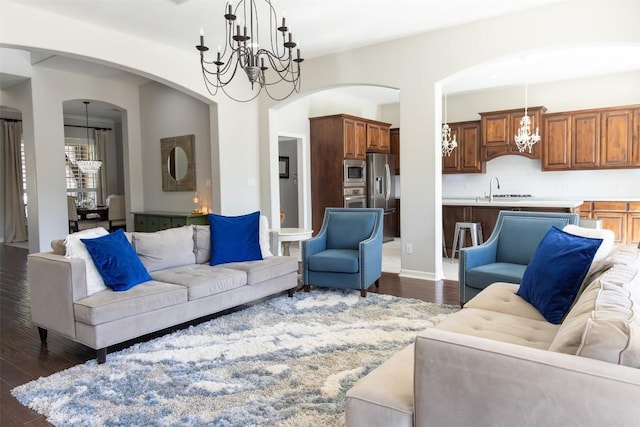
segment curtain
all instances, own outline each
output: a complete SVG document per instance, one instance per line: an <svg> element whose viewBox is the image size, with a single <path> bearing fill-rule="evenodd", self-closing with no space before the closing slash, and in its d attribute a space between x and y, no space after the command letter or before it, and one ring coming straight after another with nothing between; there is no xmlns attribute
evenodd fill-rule
<svg viewBox="0 0 640 427"><path fill-rule="evenodd" d="M94 132L94 138L96 150L96 159L102 161L102 167L100 168L97 189L97 201L98 205L105 205L108 194L108 190L107 171L108 167L107 158L107 148L110 135L110 131L106 130L96 130Z"/></svg>
<svg viewBox="0 0 640 427"><path fill-rule="evenodd" d="M21 153L22 123L2 120L3 136L4 169L5 173L4 180L5 185L4 208L4 239L5 243L26 241L28 239L26 228L26 218L24 202L24 196L22 174L23 176Z"/></svg>

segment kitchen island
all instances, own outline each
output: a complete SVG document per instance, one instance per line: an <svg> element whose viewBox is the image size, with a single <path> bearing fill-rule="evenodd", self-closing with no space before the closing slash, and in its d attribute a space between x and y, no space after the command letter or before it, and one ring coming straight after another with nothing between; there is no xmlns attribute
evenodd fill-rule
<svg viewBox="0 0 640 427"><path fill-rule="evenodd" d="M559 212L580 214L580 210L583 200L570 200L548 199L533 197L496 197L491 201L487 198L480 197L476 198L447 198L442 200L443 208L443 224L445 244L448 254L451 255L452 244L456 222L481 222L484 240L488 239L495 225L500 210L530 211L539 212ZM470 239L466 238L465 242L470 243Z"/></svg>

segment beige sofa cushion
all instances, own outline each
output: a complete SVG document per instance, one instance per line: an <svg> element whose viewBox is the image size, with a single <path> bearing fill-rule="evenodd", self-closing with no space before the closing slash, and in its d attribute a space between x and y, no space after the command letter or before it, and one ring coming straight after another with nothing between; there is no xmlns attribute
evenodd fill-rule
<svg viewBox="0 0 640 427"><path fill-rule="evenodd" d="M536 308L521 297L515 294L518 289L519 285L509 283L497 282L490 285L464 305L465 308L474 308L487 310L535 320L546 321L542 315Z"/></svg>
<svg viewBox="0 0 640 427"><path fill-rule="evenodd" d="M75 302L73 308L76 321L93 325L97 325L153 311L178 304L187 302L187 289L183 286L151 280L140 284L124 292L114 292L110 289L99 292Z"/></svg>
<svg viewBox="0 0 640 427"><path fill-rule="evenodd" d="M194 251L194 246L193 227L191 225L181 227L168 229L150 233L140 232L136 232L133 237L135 249L147 271L151 272L195 263L196 257Z"/></svg>
<svg viewBox="0 0 640 427"><path fill-rule="evenodd" d="M637 249L621 246L613 251L610 256L614 264L611 268L593 280L586 288L562 324L549 350L583 356L633 367L640 369L640 253Z"/></svg>
<svg viewBox="0 0 640 427"><path fill-rule="evenodd" d="M154 272L150 274L154 280L181 285L188 289L188 300L194 300L216 294L243 286L247 283L247 276L245 272L221 267L198 264L193 264Z"/></svg>

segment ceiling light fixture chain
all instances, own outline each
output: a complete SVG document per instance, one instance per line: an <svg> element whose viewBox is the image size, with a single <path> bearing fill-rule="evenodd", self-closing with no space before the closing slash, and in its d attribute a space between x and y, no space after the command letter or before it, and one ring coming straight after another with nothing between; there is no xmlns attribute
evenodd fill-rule
<svg viewBox="0 0 640 427"><path fill-rule="evenodd" d="M529 153L532 153L532 149L535 144L541 140L541 136L539 134L539 128L537 125L536 128L535 134L531 134L531 119L528 115L528 84L526 81L525 86L525 104L524 115L520 122L520 126L514 140L519 151L522 152L527 149Z"/></svg>
<svg viewBox="0 0 640 427"><path fill-rule="evenodd" d="M294 41L283 13L280 27L277 14L270 0L241 0L234 8L230 1L226 4L224 17L226 21L224 49L219 45L215 60L206 60L205 54L209 49L204 43L204 36L201 30L200 43L195 47L200 53L200 60L204 82L209 93L215 96L219 89L234 101L247 102L257 98L263 88L268 96L277 101L285 99L295 92L300 91L300 63L305 60L301 58L299 45ZM234 78L238 69L243 69L251 84L252 95L246 99L240 99L231 95L226 87ZM269 17L268 28L270 50L260 45L260 29L257 2L266 2ZM276 96L268 88L283 82L291 84L291 90L284 96ZM296 47L295 58L293 52Z"/></svg>
<svg viewBox="0 0 640 427"><path fill-rule="evenodd" d="M86 138L88 157L86 160L79 160L75 163L80 169L84 173L90 173L94 174L98 172L102 165L102 161L95 159L95 150L91 150L91 144L89 136L89 128L88 109L89 101L82 101L85 105L86 131Z"/></svg>
<svg viewBox="0 0 640 427"><path fill-rule="evenodd" d="M455 132L451 137L451 131L450 127L447 122L448 107L447 102L447 95L445 92L444 105L444 124L442 125L441 138L442 150L442 154L449 157L453 151L457 146L457 144Z"/></svg>

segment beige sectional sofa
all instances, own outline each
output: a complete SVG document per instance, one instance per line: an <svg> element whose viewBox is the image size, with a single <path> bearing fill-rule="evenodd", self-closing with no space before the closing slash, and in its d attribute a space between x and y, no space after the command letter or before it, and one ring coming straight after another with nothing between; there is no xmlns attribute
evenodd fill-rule
<svg viewBox="0 0 640 427"><path fill-rule="evenodd" d="M41 340L46 343L47 331L51 330L97 350L98 363L106 361L107 347L157 331L284 291L291 295L297 284L298 263L296 258L284 256L270 256L269 241L276 243L278 237L266 231L266 250L263 237L261 244L263 256L267 255L263 260L222 264L209 266L210 231L208 226L186 226L152 233L126 233L128 238L152 279L123 292L115 292L105 287L90 285L91 272L83 258L65 256L65 246L52 241L53 252L30 254L28 258L28 276L31 295L31 308L32 320L39 328Z"/></svg>
<svg viewBox="0 0 640 427"><path fill-rule="evenodd" d="M483 290L460 310L435 327L418 335L414 343L397 353L354 385L347 393L346 422L348 426L540 426L572 425L581 426L638 426L640 422L640 249L620 246L615 248L605 259L593 265L583 284L584 289L560 325L551 324L530 304L515 294L519 284L496 283Z"/></svg>

